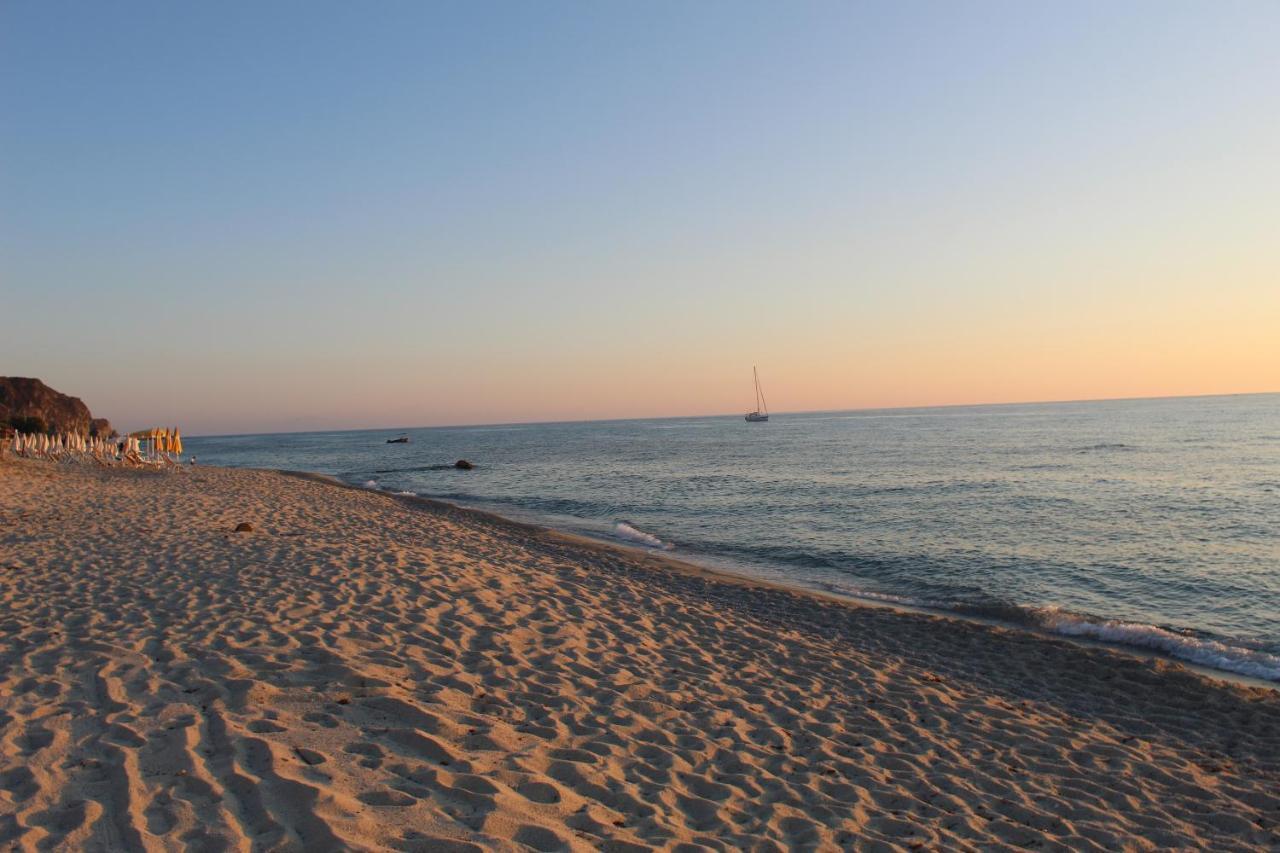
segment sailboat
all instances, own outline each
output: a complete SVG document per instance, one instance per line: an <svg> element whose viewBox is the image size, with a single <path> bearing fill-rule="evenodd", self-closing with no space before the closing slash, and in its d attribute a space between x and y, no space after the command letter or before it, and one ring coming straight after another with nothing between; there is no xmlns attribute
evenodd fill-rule
<svg viewBox="0 0 1280 853"><path fill-rule="evenodd" d="M755 366L753 366L753 375L755 384L756 402L756 410L746 414L745 419L748 422L767 422L769 418L768 410L761 387L758 376L758 372Z"/></svg>

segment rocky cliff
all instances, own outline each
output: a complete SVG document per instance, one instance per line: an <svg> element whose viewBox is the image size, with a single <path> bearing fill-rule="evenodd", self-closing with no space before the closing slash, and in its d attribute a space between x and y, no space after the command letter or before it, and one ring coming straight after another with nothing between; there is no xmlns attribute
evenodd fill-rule
<svg viewBox="0 0 1280 853"><path fill-rule="evenodd" d="M110 436L114 432L106 419L94 419L88 408L79 398L68 396L50 388L39 379L19 377L0 377L0 426L12 426L28 431L50 430L55 432Z"/></svg>

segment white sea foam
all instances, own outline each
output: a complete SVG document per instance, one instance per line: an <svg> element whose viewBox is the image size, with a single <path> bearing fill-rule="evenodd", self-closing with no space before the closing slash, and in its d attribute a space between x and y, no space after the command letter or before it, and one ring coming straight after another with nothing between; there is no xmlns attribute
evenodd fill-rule
<svg viewBox="0 0 1280 853"><path fill-rule="evenodd" d="M1073 614L1048 609L1040 612L1041 624L1049 630L1062 635L1084 637L1141 648L1152 649L1195 664L1264 680L1280 681L1280 655L1226 644L1220 641L1184 635L1149 624L1115 621L1093 622Z"/></svg>
<svg viewBox="0 0 1280 853"><path fill-rule="evenodd" d="M945 605L909 597L860 590L851 594L858 598L910 606L915 606L1029 626L1064 636L1088 638L1108 644L1155 651L1196 665L1267 681L1280 682L1280 655L1218 640L1181 633L1151 624L1091 618L1056 607L1032 607L1013 605L966 606Z"/></svg>
<svg viewBox="0 0 1280 853"><path fill-rule="evenodd" d="M400 496L416 496L416 493L412 491L399 491L394 493L395 495Z"/></svg>
<svg viewBox="0 0 1280 853"><path fill-rule="evenodd" d="M375 480L371 479L366 481L363 485L364 488L376 490L379 489L379 483Z"/></svg>
<svg viewBox="0 0 1280 853"><path fill-rule="evenodd" d="M671 550L673 546L653 535L640 530L625 522L616 522L613 533L618 537L644 546L662 550Z"/></svg>
<svg viewBox="0 0 1280 853"><path fill-rule="evenodd" d="M908 607L930 607L929 602L907 596L862 590L850 591L835 587L829 587L832 591L860 599L892 605L900 605Z"/></svg>

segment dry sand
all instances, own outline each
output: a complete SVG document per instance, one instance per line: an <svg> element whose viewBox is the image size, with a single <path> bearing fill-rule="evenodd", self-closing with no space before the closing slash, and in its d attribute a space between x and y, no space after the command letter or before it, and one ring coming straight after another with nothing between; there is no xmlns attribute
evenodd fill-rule
<svg viewBox="0 0 1280 853"><path fill-rule="evenodd" d="M1276 692L1211 681L1182 667L954 620L823 601L811 596L721 580L654 557L599 546L473 513L276 473L202 468L161 475L8 461L0 471L0 841L23 849L575 849L1261 849L1280 848L1280 701ZM243 520L255 531L230 533Z"/></svg>

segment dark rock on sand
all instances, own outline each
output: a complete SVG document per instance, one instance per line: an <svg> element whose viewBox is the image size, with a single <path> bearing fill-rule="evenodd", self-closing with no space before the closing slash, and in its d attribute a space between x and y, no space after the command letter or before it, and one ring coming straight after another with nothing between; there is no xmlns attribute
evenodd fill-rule
<svg viewBox="0 0 1280 853"><path fill-rule="evenodd" d="M241 522L235 527L234 532L252 532L254 529L252 524L247 522Z"/></svg>

